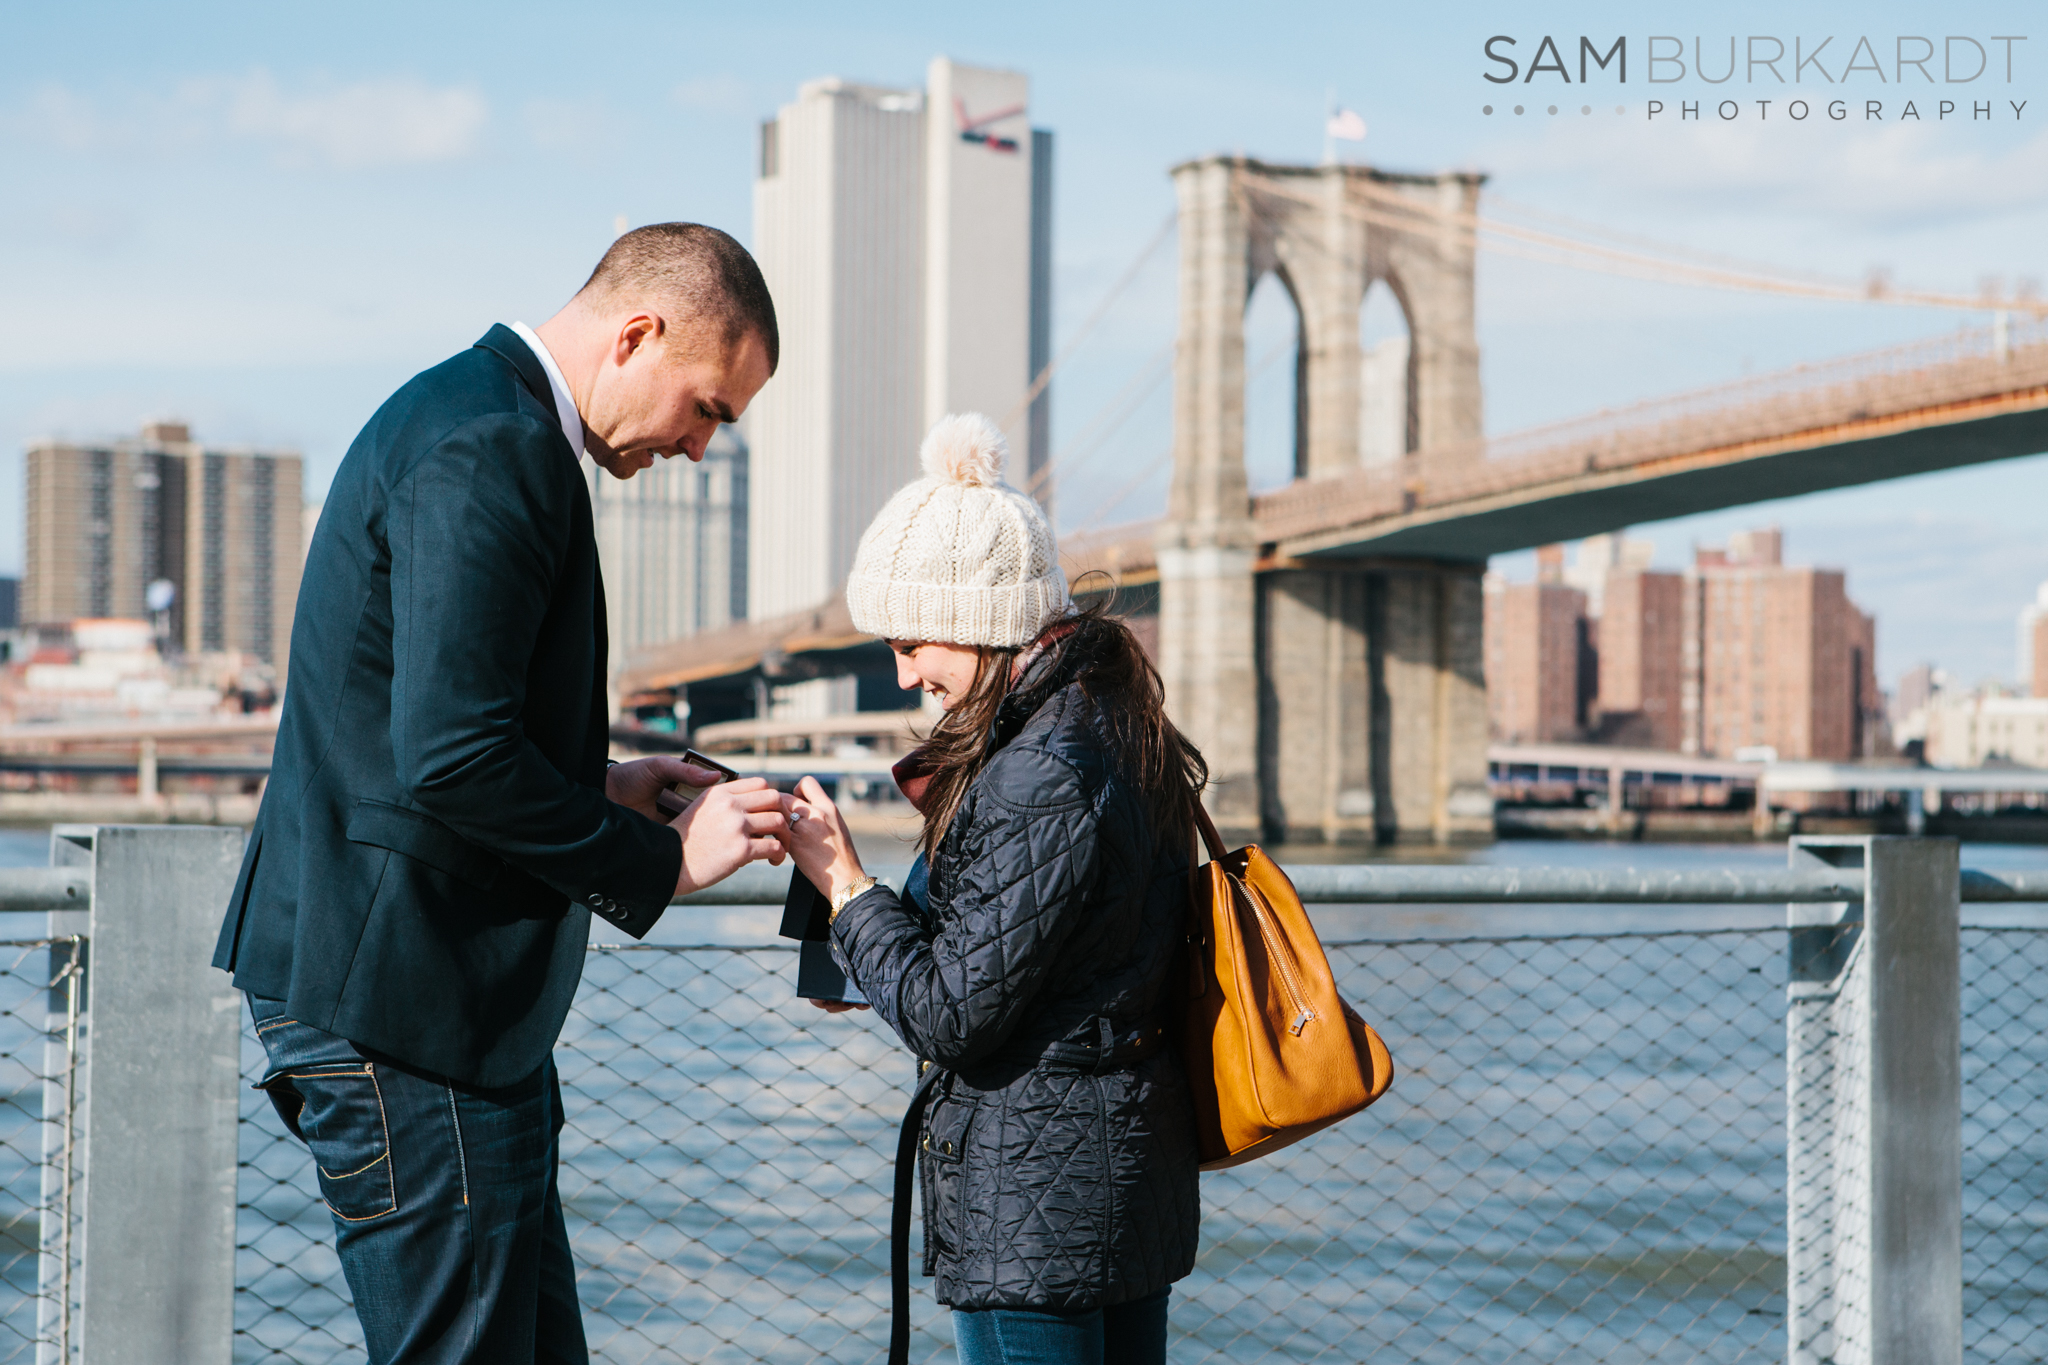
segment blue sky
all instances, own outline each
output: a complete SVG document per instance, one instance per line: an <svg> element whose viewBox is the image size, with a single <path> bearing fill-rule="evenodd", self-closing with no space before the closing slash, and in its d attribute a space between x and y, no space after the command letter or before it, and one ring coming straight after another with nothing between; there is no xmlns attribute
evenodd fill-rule
<svg viewBox="0 0 2048 1365"><path fill-rule="evenodd" d="M2029 5L1079 5L278 5L16 5L0 55L0 317L0 571L20 563L20 449L40 435L109 436L175 414L211 441L297 446L322 488L356 429L391 388L505 318L542 319L576 288L617 220L702 219L749 237L754 127L806 79L827 74L914 85L935 53L1030 72L1035 121L1058 132L1056 317L1062 337L1081 321L1171 211L1170 164L1213 151L1313 160L1327 91L1363 114L1371 133L1347 154L1391 169L1484 169L1490 197L1676 244L1852 278L1880 266L1903 284L1974 294L1982 277L2048 277L2048 31L2016 45L2012 83L1994 66L1970 96L2029 102L2021 118L1977 123L1645 123L1641 65L1599 102L1632 110L1589 118L1545 75L1565 114L1512 117L1480 48L1496 32L1535 42L1628 34L1633 62L1650 33L1702 38L1710 55L1730 34L1870 40L1887 61L1896 35L2027 35ZM1487 428L1497 433L1611 404L1941 332L1970 320L1958 314L1709 292L1483 256L1479 308ZM1847 568L1853 597L1878 613L1884 677L1929 658L1967 677L2011 671L2012 616L2047 575L2048 460L2034 459L1641 528L1669 565L1744 524L1779 521L1794 558ZM1056 451L1172 339L1175 296L1171 247L1158 253L1055 385ZM1058 498L1065 526L1151 516L1163 502L1163 469L1114 508L1101 504L1168 448L1170 396L1162 385L1103 446L1067 469ZM1283 477L1290 366L1275 364L1249 394L1250 465L1260 484ZM1253 356L1283 339L1290 322L1269 288L1251 311ZM1687 98L1771 97L1741 83L1672 85ZM1864 75L1826 94L1899 100L1906 94Z"/></svg>

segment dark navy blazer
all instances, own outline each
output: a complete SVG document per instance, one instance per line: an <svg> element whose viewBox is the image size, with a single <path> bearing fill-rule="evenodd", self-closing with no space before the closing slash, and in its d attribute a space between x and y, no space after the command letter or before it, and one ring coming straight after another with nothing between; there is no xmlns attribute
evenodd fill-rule
<svg viewBox="0 0 2048 1365"><path fill-rule="evenodd" d="M497 325L475 347L413 378L378 410L341 462L311 542L294 619L288 677L271 774L213 961L244 990L285 1001L291 1017L428 1072L479 1086L507 1085L533 1072L553 1047L581 976L592 909L639 937L665 910L680 871L681 845L671 830L605 798L607 633L590 501L578 453L564 440L543 366L514 331Z"/></svg>

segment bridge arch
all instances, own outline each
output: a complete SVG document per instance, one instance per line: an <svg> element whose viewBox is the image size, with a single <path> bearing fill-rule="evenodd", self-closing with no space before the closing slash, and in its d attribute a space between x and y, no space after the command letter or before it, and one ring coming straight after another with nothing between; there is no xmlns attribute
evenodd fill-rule
<svg viewBox="0 0 2048 1365"><path fill-rule="evenodd" d="M1250 284L1245 311L1246 367L1244 416L1248 488L1255 492L1270 490L1301 477L1306 448L1306 396L1303 361L1306 351L1302 308L1295 287L1284 266L1275 266Z"/></svg>
<svg viewBox="0 0 2048 1365"><path fill-rule="evenodd" d="M1455 446L1481 435L1481 397L1474 318L1474 255L1470 231L1462 220L1476 211L1480 176L1468 174L1409 175L1356 166L1274 166L1240 160L1227 164L1229 204L1242 218L1247 294L1269 270L1284 278L1301 314L1299 477L1314 478L1347 472L1360 464L1361 308L1373 286L1383 284L1398 302L1410 335L1409 428L1403 451ZM1182 231L1212 225L1189 221L1184 209Z"/></svg>
<svg viewBox="0 0 2048 1365"><path fill-rule="evenodd" d="M1181 246L1180 325L1176 352L1174 464L1166 517L1155 532L1160 588L1159 665L1176 721L1207 754L1214 782L1208 802L1219 823L1236 832L1333 839L1452 838L1491 830L1484 767L1484 691L1479 672L1475 565L1280 564L1258 540L1251 516L1245 456L1247 304L1269 271L1284 281L1299 313L1296 482L1352 474L1361 465L1362 312L1370 285L1383 281L1399 302L1410 331L1409 426L1402 439L1404 463L1477 441L1481 428L1470 221L1483 177L1475 174L1399 175L1365 167L1275 165L1221 156L1176 167Z"/></svg>
<svg viewBox="0 0 2048 1365"><path fill-rule="evenodd" d="M1407 306L1396 281L1381 279L1369 283L1358 320L1362 358L1360 374L1360 463L1367 468L1382 468L1397 464L1417 447L1416 355Z"/></svg>

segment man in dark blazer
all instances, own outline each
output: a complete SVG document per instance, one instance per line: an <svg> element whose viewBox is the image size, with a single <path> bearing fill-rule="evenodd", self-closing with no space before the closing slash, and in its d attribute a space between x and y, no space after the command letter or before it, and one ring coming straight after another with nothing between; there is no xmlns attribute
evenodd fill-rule
<svg viewBox="0 0 2048 1365"><path fill-rule="evenodd" d="M717 779L668 757L608 766L607 627L583 452L618 479L678 452L697 461L718 424L735 420L776 367L778 336L772 303L755 261L728 235L699 225L663 223L621 236L574 299L542 328L494 326L474 347L407 382L371 419L341 462L312 539L294 621L287 689L270 778L214 958L248 996L271 1065L263 1083L287 1124L310 1145L373 1362L587 1361L555 1172L562 1111L551 1053L579 981L593 912L642 937L676 894L711 885L754 858L779 863L790 801L758 778L715 786L671 822L655 800L668 783Z"/></svg>

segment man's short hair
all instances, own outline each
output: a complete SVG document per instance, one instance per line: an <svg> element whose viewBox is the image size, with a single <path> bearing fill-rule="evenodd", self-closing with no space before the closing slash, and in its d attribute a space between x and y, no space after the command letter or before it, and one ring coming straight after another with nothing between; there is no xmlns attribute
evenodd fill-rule
<svg viewBox="0 0 2048 1365"><path fill-rule="evenodd" d="M722 343L731 348L750 332L761 340L772 376L779 360L779 335L773 303L757 262L739 242L719 229L695 223L671 222L641 226L618 237L607 251L580 292L598 300L628 297L677 307L684 316L722 327Z"/></svg>

